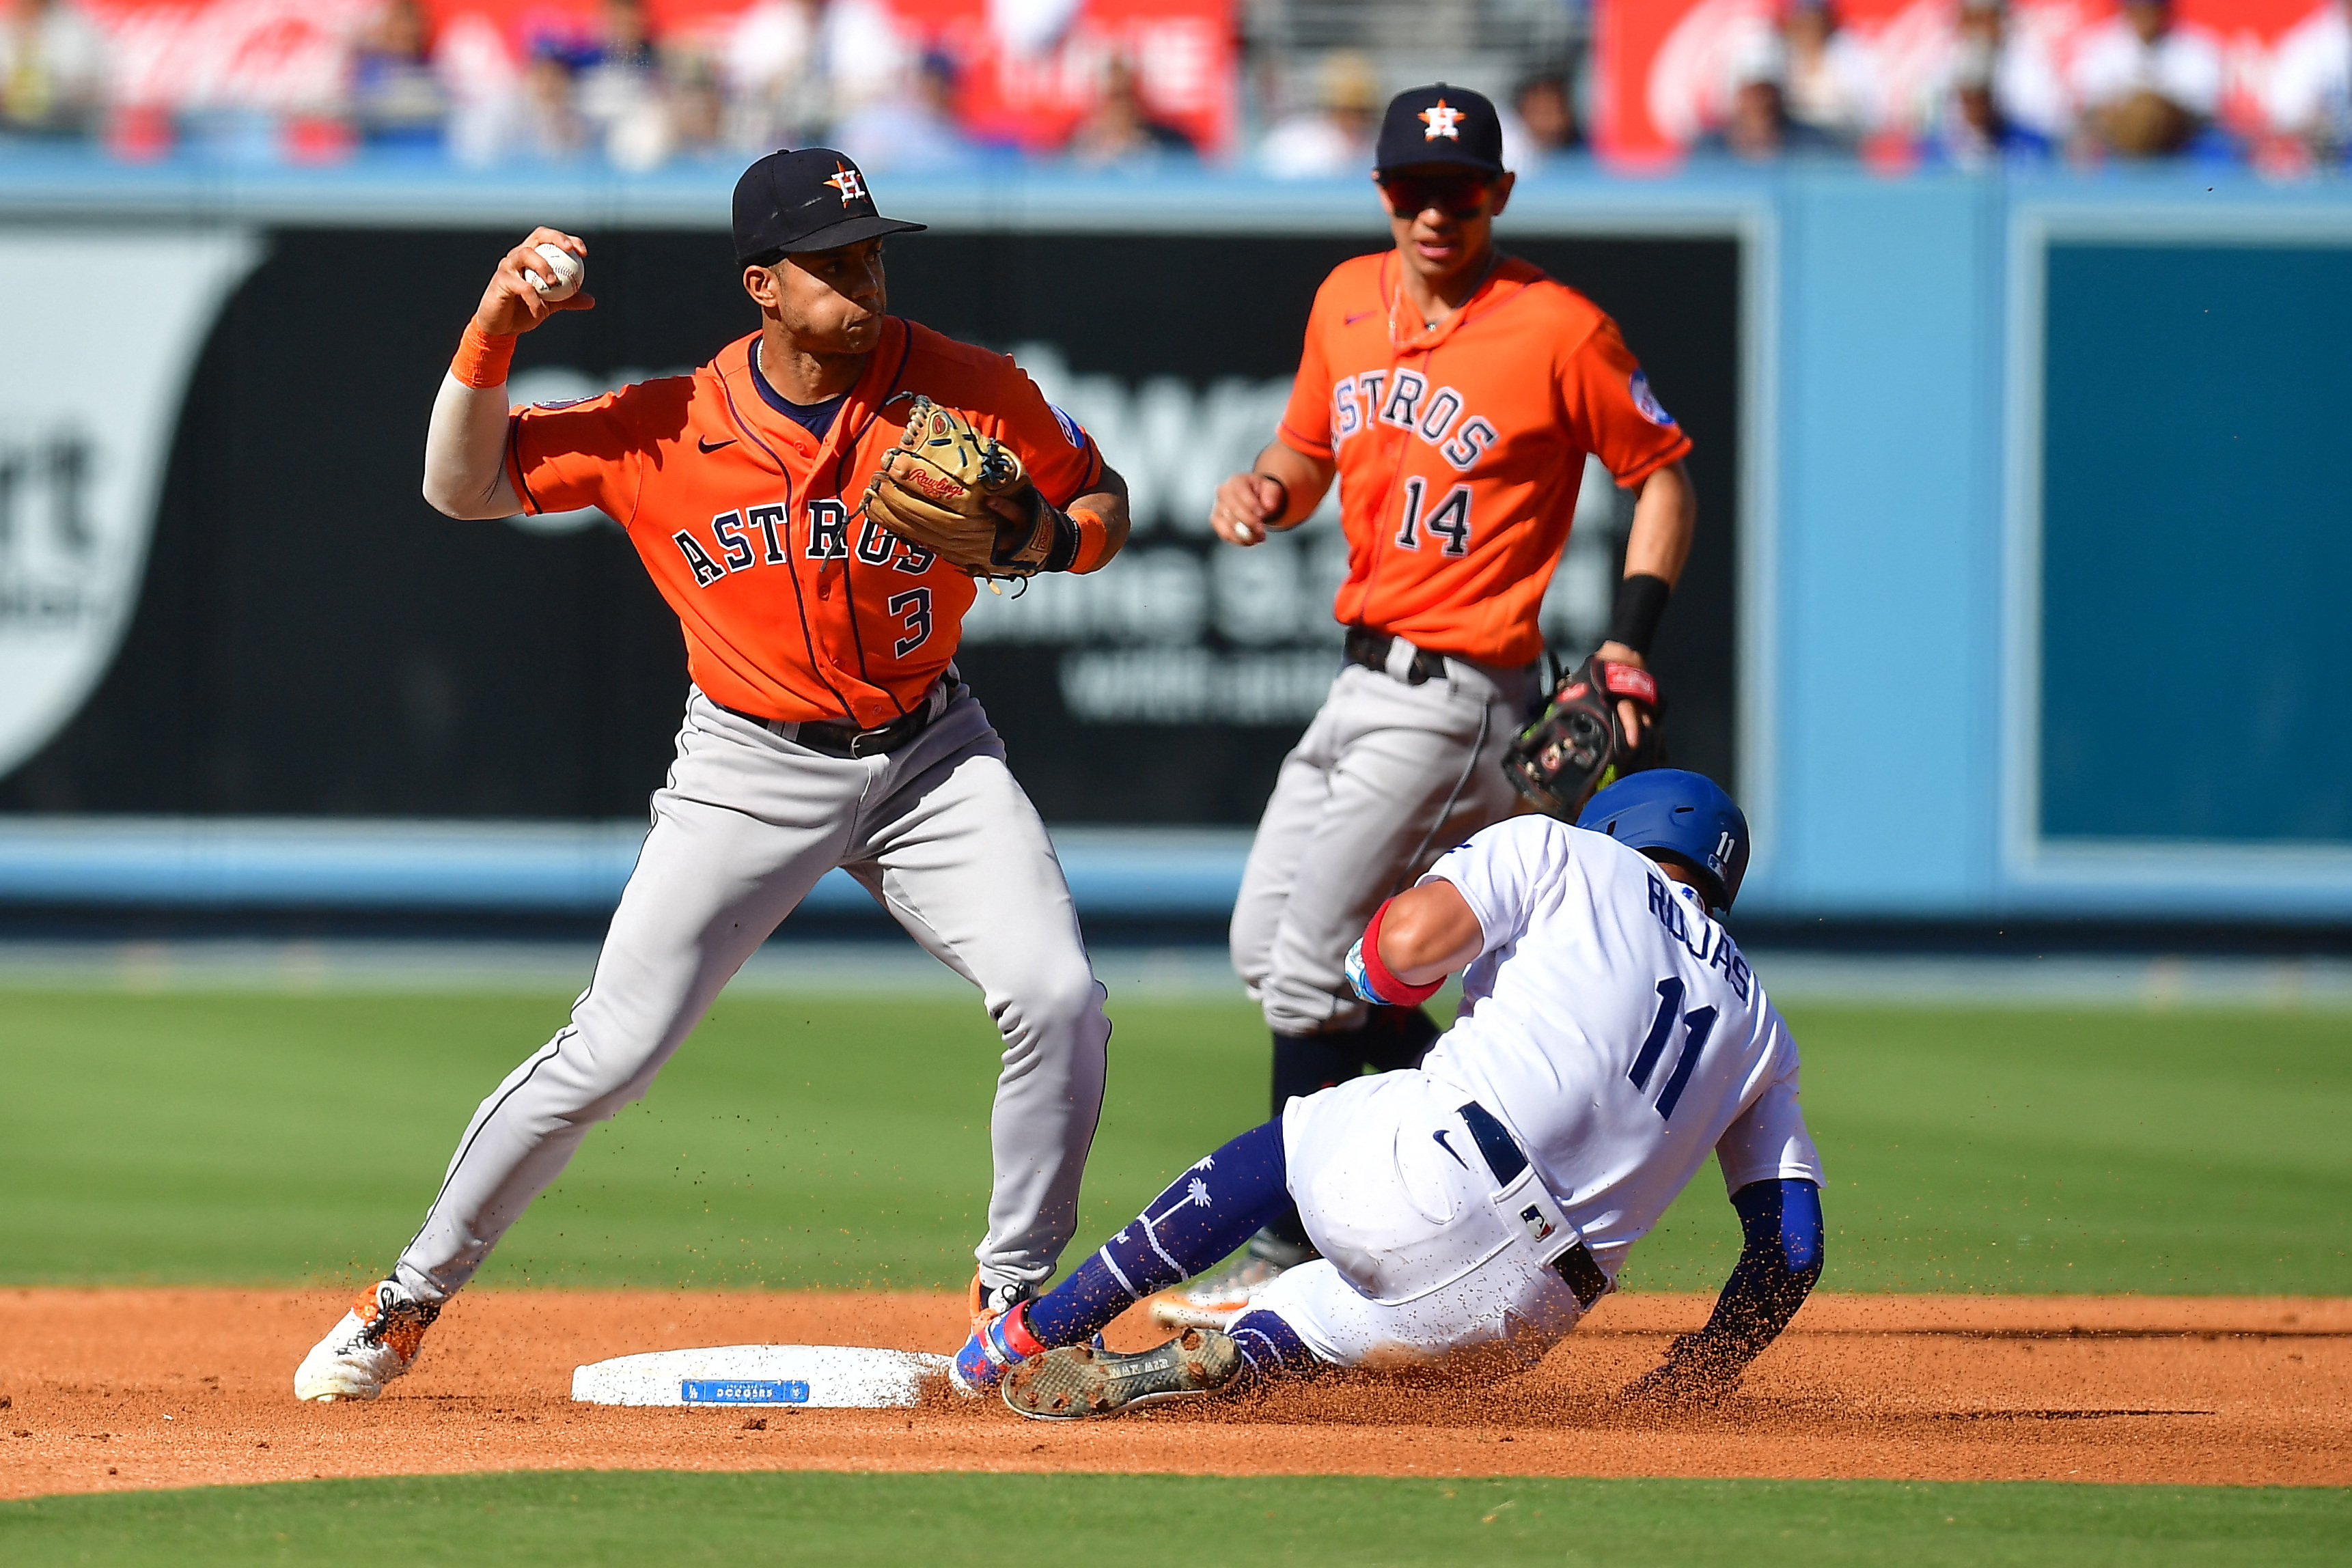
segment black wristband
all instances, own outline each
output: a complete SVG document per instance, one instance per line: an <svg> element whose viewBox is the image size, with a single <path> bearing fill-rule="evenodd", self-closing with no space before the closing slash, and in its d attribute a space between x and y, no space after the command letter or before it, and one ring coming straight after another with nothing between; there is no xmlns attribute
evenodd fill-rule
<svg viewBox="0 0 2352 1568"><path fill-rule="evenodd" d="M1261 472L1252 476L1264 482L1274 484L1282 494L1281 504L1267 522L1267 527L1276 524L1286 517L1290 508L1290 498L1286 484L1277 477Z"/></svg>
<svg viewBox="0 0 2352 1568"><path fill-rule="evenodd" d="M1608 639L1646 656L1673 588L1662 578L1647 573L1633 573L1622 578L1617 591Z"/></svg>
<svg viewBox="0 0 2352 1568"><path fill-rule="evenodd" d="M1054 542L1037 570L1043 571L1067 571L1074 563L1082 541L1078 526L1063 509L1054 508L1040 497L1040 505L1047 507L1052 515L1055 536Z"/></svg>

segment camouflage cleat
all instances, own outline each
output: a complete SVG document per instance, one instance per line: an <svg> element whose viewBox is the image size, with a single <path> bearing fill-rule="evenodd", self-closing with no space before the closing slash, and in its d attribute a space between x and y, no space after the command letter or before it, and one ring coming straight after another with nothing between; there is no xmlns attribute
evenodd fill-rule
<svg viewBox="0 0 2352 1568"><path fill-rule="evenodd" d="M1065 1346L1023 1363L1006 1373L1002 1385L1003 1401L1018 1414L1035 1419L1061 1420L1115 1415L1133 1406L1209 1395L1228 1385L1245 1365L1234 1341L1214 1329L1192 1329L1153 1350L1123 1356L1088 1346Z"/></svg>

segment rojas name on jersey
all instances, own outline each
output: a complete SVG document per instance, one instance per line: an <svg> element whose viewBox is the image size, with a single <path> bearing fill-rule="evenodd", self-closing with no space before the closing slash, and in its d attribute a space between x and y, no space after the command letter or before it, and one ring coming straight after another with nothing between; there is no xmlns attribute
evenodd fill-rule
<svg viewBox="0 0 2352 1568"><path fill-rule="evenodd" d="M1711 968L1720 969L1741 1001L1750 1000L1751 971L1729 936L1714 922L1699 917L1664 879L1654 874L1648 877L1648 908L1671 937Z"/></svg>

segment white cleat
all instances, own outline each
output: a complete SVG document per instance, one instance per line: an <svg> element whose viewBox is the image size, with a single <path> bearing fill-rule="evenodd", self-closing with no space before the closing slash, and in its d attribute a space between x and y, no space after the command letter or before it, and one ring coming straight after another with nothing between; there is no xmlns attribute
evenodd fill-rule
<svg viewBox="0 0 2352 1568"><path fill-rule="evenodd" d="M302 1401L373 1400L380 1396L385 1384L409 1371L420 1355L423 1334L439 1314L440 1304L418 1301L394 1281L386 1281L358 1298L339 1323L306 1356L294 1375L295 1396Z"/></svg>
<svg viewBox="0 0 2352 1568"><path fill-rule="evenodd" d="M1320 1256L1312 1246L1293 1242L1262 1228L1228 1266L1150 1298L1150 1315L1156 1323L1169 1329L1202 1328L1223 1329L1250 1306L1281 1273Z"/></svg>
<svg viewBox="0 0 2352 1568"><path fill-rule="evenodd" d="M1254 1299L1286 1269L1273 1260L1245 1254L1232 1265L1185 1285L1162 1291L1150 1299L1150 1314L1154 1322L1167 1329L1223 1329L1250 1306Z"/></svg>

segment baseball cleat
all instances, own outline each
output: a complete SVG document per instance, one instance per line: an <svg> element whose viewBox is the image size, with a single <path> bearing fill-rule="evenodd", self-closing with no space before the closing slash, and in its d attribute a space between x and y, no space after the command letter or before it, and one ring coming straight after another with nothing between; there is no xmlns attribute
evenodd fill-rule
<svg viewBox="0 0 2352 1568"><path fill-rule="evenodd" d="M976 1273L967 1298L972 1330L965 1344L950 1364L949 1381L955 1392L971 1397L982 1396L997 1385L1005 1370L1027 1355L1039 1354L1044 1348L1028 1331L1020 1310L1028 1299L1029 1288L1023 1282L987 1288Z"/></svg>
<svg viewBox="0 0 2352 1568"><path fill-rule="evenodd" d="M424 1333L438 1316L442 1304L419 1301L394 1281L385 1281L358 1298L337 1326L309 1353L294 1374L294 1390L299 1400L323 1402L349 1399L372 1400L379 1396L385 1384L407 1372L419 1357Z"/></svg>
<svg viewBox="0 0 2352 1568"><path fill-rule="evenodd" d="M1044 1348L1017 1323L1018 1309L990 1320L975 1330L950 1364L950 1382L955 1391L967 1396L981 1397L998 1385L1006 1371L1028 1354L1036 1354ZM1030 1348L1016 1348L1016 1342Z"/></svg>
<svg viewBox="0 0 2352 1568"><path fill-rule="evenodd" d="M1150 1314L1158 1326L1170 1329L1224 1327L1249 1306L1264 1289L1296 1262L1310 1260L1316 1254L1309 1249L1296 1260L1268 1256L1255 1239L1248 1249L1230 1265L1185 1285L1162 1291L1150 1299Z"/></svg>
<svg viewBox="0 0 2352 1568"><path fill-rule="evenodd" d="M1231 1382L1245 1364L1234 1341L1217 1330L1195 1328L1152 1350L1132 1354L1113 1354L1096 1346L1067 1346L1020 1363L1004 1375L1002 1385L1003 1402L1019 1415L1041 1420L1064 1420L1114 1415L1134 1406L1210 1395Z"/></svg>
<svg viewBox="0 0 2352 1568"><path fill-rule="evenodd" d="M989 1358L979 1336L974 1334L950 1363L948 1376L949 1385L956 1395L969 1398L981 1398L1001 1380L1003 1368Z"/></svg>
<svg viewBox="0 0 2352 1568"><path fill-rule="evenodd" d="M977 1333L983 1325L1007 1312L1031 1297L1031 1289L1027 1283L1017 1281L993 1286L986 1285L977 1271L968 1291L967 1304L972 1332Z"/></svg>

